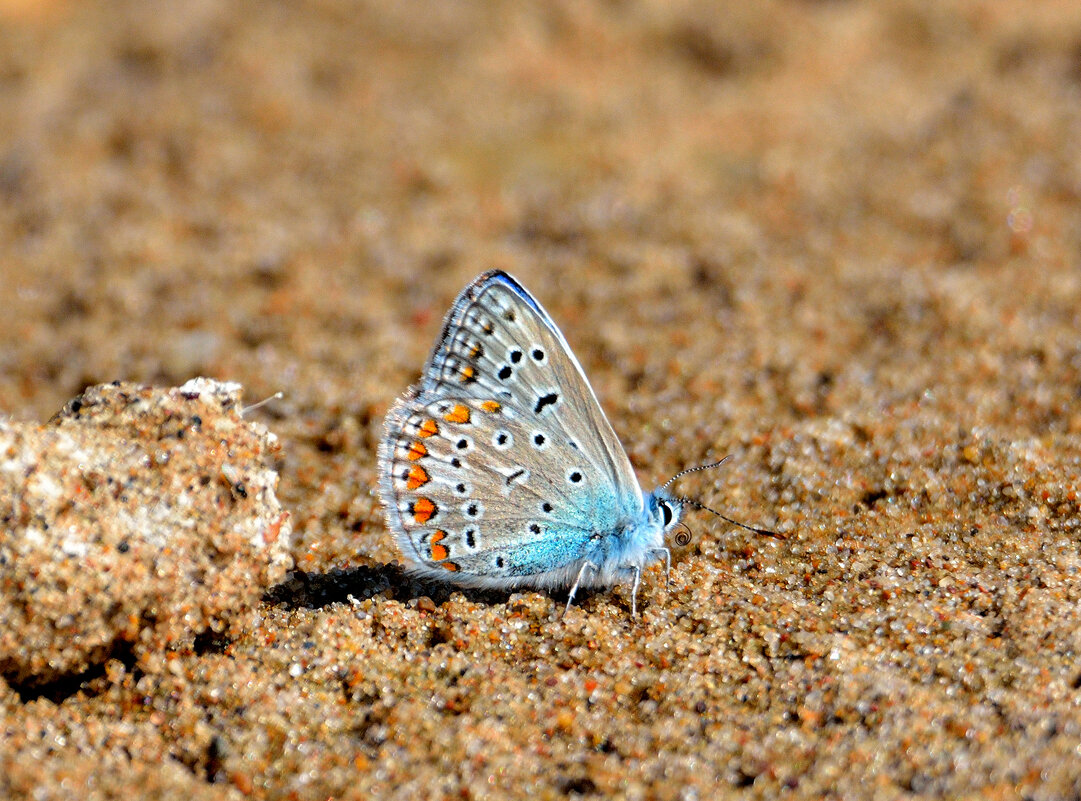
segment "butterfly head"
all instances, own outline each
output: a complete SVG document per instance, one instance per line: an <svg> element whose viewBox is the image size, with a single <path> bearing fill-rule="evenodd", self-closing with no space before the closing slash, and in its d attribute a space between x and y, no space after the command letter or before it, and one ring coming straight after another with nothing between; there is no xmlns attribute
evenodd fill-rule
<svg viewBox="0 0 1081 801"><path fill-rule="evenodd" d="M665 536L679 525L683 507L679 499L672 498L662 487L647 495L647 507L649 518L653 525Z"/></svg>

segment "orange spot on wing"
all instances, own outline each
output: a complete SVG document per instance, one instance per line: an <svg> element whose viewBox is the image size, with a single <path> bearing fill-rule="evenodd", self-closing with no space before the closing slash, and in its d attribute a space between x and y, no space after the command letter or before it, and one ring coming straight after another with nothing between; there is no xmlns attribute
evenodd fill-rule
<svg viewBox="0 0 1081 801"><path fill-rule="evenodd" d="M489 400L484 402L481 404L482 408L485 412L491 413L495 413L500 411L502 407L500 403L493 401Z"/></svg>
<svg viewBox="0 0 1081 801"><path fill-rule="evenodd" d="M465 383L475 380L475 369L471 366L467 366L462 369L460 380Z"/></svg>
<svg viewBox="0 0 1081 801"><path fill-rule="evenodd" d="M407 456L412 461L416 461L428 455L428 451L425 445L418 441L414 441L409 446Z"/></svg>
<svg viewBox="0 0 1081 801"><path fill-rule="evenodd" d="M445 546L438 544L431 544L431 560L439 562L448 558L449 552Z"/></svg>
<svg viewBox="0 0 1081 801"><path fill-rule="evenodd" d="M439 429L435 420L431 419L426 419L419 427L418 432L418 436L422 438L430 437L439 434Z"/></svg>
<svg viewBox="0 0 1081 801"><path fill-rule="evenodd" d="M441 567L451 572L458 572L460 569L459 565L454 562L446 561L441 563Z"/></svg>
<svg viewBox="0 0 1081 801"><path fill-rule="evenodd" d="M434 516L438 510L436 505L429 498L420 497L412 504L412 511L415 521L420 524L424 524Z"/></svg>
<svg viewBox="0 0 1081 801"><path fill-rule="evenodd" d="M465 406L457 403L451 411L444 415L444 419L449 422L462 424L470 422L470 410Z"/></svg>
<svg viewBox="0 0 1081 801"><path fill-rule="evenodd" d="M424 485L430 480L427 472L419 465L413 465L410 469L407 478L407 489L414 490Z"/></svg>
<svg viewBox="0 0 1081 801"><path fill-rule="evenodd" d="M431 536L429 542L432 561L444 561L449 555L449 551L446 546L439 543L446 537L446 532L442 530L437 530Z"/></svg>

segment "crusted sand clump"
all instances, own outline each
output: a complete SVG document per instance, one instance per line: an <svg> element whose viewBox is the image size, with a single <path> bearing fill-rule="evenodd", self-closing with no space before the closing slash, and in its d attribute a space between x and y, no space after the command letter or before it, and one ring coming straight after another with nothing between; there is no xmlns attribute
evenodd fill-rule
<svg viewBox="0 0 1081 801"><path fill-rule="evenodd" d="M168 650L191 645L199 634L224 632L242 622L263 593L288 570L289 517L274 495L278 477L270 463L279 446L276 437L260 424L242 419L240 385L196 378L177 388L159 389L123 383L94 386L69 402L52 420L42 426L0 421L0 673L13 685L38 685L81 672L114 656L135 656L146 669L165 658Z"/></svg>

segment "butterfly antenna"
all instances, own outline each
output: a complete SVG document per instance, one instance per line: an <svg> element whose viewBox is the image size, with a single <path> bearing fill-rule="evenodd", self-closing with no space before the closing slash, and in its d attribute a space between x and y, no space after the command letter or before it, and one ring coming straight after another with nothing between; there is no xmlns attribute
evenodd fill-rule
<svg viewBox="0 0 1081 801"><path fill-rule="evenodd" d="M711 463L681 470L673 476L660 487L660 489L665 489L675 481L685 475L696 472L718 467L732 457L727 455L718 461Z"/></svg>
<svg viewBox="0 0 1081 801"><path fill-rule="evenodd" d="M284 397L284 393L280 391L258 402L242 408L240 412L241 416L245 415L245 414L261 407L273 401Z"/></svg>
<svg viewBox="0 0 1081 801"><path fill-rule="evenodd" d="M685 497L676 497L675 501L681 504L687 504L711 513L731 524L760 535L773 537L779 539L786 539L780 533L747 525L732 519L703 504L696 500ZM718 467L729 459L731 455L727 455L716 462L685 469L677 473L660 487L664 489L681 477L687 474Z"/></svg>
<svg viewBox="0 0 1081 801"><path fill-rule="evenodd" d="M672 499L681 504L688 504L697 508L711 513L729 523L733 525L757 534L771 537L783 540L786 537L778 532L770 530L750 526L730 518L703 504L693 499L684 497L680 497Z"/></svg>

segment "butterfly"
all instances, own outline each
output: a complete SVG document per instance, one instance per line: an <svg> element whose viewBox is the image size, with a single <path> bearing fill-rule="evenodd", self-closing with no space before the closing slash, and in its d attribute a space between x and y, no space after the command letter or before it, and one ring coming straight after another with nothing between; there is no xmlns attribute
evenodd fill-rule
<svg viewBox="0 0 1081 801"><path fill-rule="evenodd" d="M388 411L378 454L379 492L390 530L415 575L467 587L569 589L567 610L580 587L606 587L630 579L632 616L636 616L642 568L661 559L669 572L672 558L664 536L679 525L684 499L671 497L664 488L686 470L649 494L642 490L626 454L571 349L548 313L516 279L497 269L478 276L455 299L421 377Z"/></svg>

